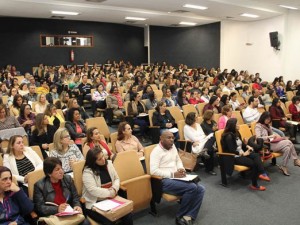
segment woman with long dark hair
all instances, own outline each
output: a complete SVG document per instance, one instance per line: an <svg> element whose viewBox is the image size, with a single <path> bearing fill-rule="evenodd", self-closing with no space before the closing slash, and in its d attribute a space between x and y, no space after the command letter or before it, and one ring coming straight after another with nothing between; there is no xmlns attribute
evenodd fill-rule
<svg viewBox="0 0 300 225"><path fill-rule="evenodd" d="M110 221L106 218L100 214L92 210L93 204L97 202L99 198L100 199L114 198L117 194L120 187L120 180L116 171L111 161L106 159L101 149L96 147L96 148L89 150L86 157L86 160L83 172L83 197L85 198L86 214L94 220L102 224L108 225L112 225L116 223ZM125 225L132 225L133 223L131 214L127 214L127 215L121 218L122 224Z"/></svg>
<svg viewBox="0 0 300 225"><path fill-rule="evenodd" d="M252 185L249 187L253 190L258 190L263 191L267 189L263 186L259 186L257 180L259 178L266 181L271 181L265 171L259 154L253 152L253 148L246 144L242 141L241 136L238 130L237 122L237 118L230 118L227 122L224 132L221 139L221 144L224 152L231 153L235 154L234 161L235 164L238 165L246 166L250 168L252 173L251 178L252 176Z"/></svg>
<svg viewBox="0 0 300 225"><path fill-rule="evenodd" d="M266 141L271 141L270 145L270 149L275 152L279 152L283 153L283 158L282 165L279 166L279 168L285 176L290 176L289 172L288 171L287 166L289 159L295 160L294 161L294 165L300 167L300 159L299 159L295 149L294 145L290 140L286 140L285 138L280 137L276 134L274 134L270 125L271 121L271 117L269 112L263 112L258 121L255 128L255 132L257 137L262 138Z"/></svg>
<svg viewBox="0 0 300 225"><path fill-rule="evenodd" d="M30 104L22 104L20 109L20 113L18 119L18 120L20 124L25 130L29 137L31 137L32 132L31 131L32 126L36 125L35 124L35 114L31 112L31 108Z"/></svg>

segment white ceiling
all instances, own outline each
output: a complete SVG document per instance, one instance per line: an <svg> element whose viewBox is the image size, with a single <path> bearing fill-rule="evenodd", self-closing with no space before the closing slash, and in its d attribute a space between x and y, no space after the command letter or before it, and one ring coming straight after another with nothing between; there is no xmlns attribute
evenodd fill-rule
<svg viewBox="0 0 300 225"><path fill-rule="evenodd" d="M140 26L148 25L169 26L174 25L182 21L189 22L194 22L198 25L206 24L216 22L223 20L248 21L260 20L273 17L284 14L288 10L277 6L281 4L300 8L300 0L108 0L101 2L91 2L96 0L0 0L0 16L22 17L35 18L52 18L51 10L70 11L81 13L77 16L64 16L64 19L69 20L94 21L101 22L108 22L124 24L125 23L129 24L125 19L126 16L142 17L148 18L144 21L135 22L131 25ZM206 6L208 10L200 10L184 8L183 4L192 4ZM249 13L258 15L260 17L255 19L251 18L241 17L241 13ZM190 11L185 13L174 12L178 10L185 10Z"/></svg>

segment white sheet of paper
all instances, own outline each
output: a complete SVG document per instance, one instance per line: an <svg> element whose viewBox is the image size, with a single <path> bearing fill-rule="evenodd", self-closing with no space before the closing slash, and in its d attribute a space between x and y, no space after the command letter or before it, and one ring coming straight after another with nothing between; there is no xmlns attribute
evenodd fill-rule
<svg viewBox="0 0 300 225"><path fill-rule="evenodd" d="M185 181L191 181L195 179L195 178L199 176L197 175L195 175L187 174L186 177L180 178L170 178L173 179Z"/></svg>
<svg viewBox="0 0 300 225"><path fill-rule="evenodd" d="M108 211L112 209L121 205L121 204L111 200L107 199L108 200L105 200L98 202L94 204L93 205L99 209L104 211Z"/></svg>
<svg viewBox="0 0 300 225"><path fill-rule="evenodd" d="M66 209L65 208L64 212L73 212L74 210L69 204Z"/></svg>

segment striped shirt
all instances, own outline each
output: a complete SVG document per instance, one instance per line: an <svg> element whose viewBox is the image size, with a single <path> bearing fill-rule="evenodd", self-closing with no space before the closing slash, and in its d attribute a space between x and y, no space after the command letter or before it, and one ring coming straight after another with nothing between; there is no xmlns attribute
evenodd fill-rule
<svg viewBox="0 0 300 225"><path fill-rule="evenodd" d="M30 172L34 171L35 169L34 165L32 163L25 155L23 159L16 159L16 163L18 171L20 176L25 176Z"/></svg>

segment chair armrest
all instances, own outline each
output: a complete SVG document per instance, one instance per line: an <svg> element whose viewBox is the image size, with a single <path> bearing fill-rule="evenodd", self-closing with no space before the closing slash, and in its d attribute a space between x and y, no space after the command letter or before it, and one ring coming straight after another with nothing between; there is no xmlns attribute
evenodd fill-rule
<svg viewBox="0 0 300 225"><path fill-rule="evenodd" d="M231 153L221 153L217 152L217 155L222 156L235 156L235 154Z"/></svg>
<svg viewBox="0 0 300 225"><path fill-rule="evenodd" d="M157 176L153 176L152 174L151 179L152 196L152 200L157 203L160 203L162 195L163 191L162 193L162 177Z"/></svg>

